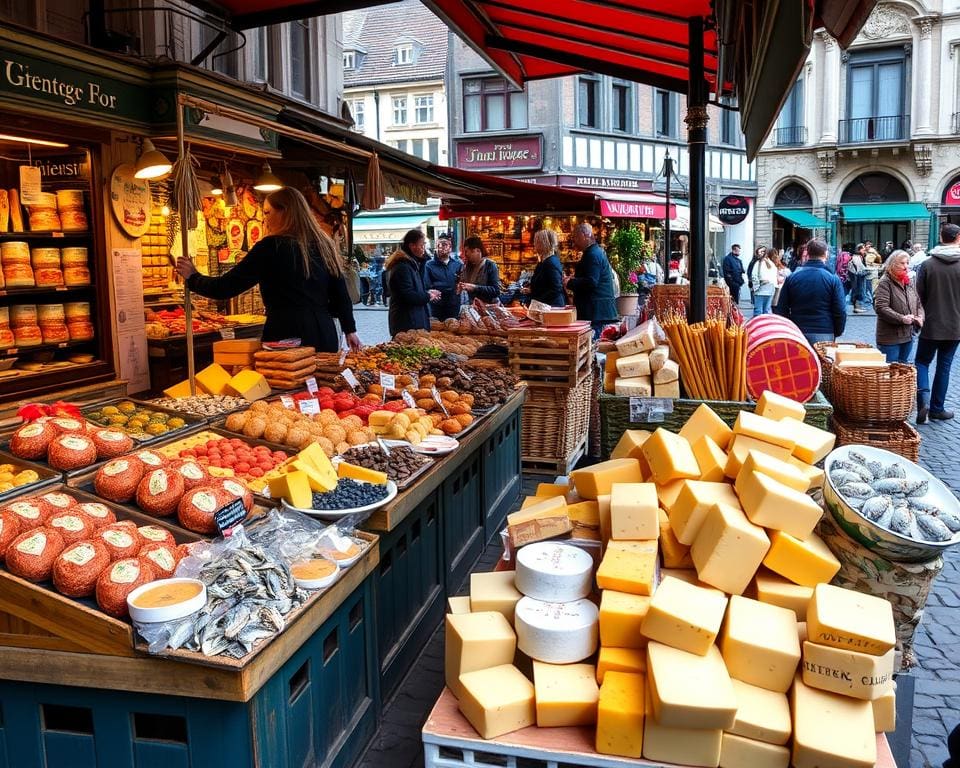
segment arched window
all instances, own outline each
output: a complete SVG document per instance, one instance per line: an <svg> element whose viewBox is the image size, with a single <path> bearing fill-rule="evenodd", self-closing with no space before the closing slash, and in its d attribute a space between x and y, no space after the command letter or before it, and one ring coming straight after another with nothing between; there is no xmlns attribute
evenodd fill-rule
<svg viewBox="0 0 960 768"><path fill-rule="evenodd" d="M905 186L891 174L880 172L862 174L851 182L844 191L841 197L841 203L907 202L909 199Z"/></svg>
<svg viewBox="0 0 960 768"><path fill-rule="evenodd" d="M787 207L812 208L812 199L808 189L797 183L790 183L777 193L774 203L774 207Z"/></svg>

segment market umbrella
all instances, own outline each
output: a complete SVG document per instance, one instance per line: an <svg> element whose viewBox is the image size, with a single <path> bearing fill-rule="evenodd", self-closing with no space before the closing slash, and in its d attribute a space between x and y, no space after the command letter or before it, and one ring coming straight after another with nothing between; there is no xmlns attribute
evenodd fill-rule
<svg viewBox="0 0 960 768"><path fill-rule="evenodd" d="M378 153L372 153L368 162L367 172L363 195L361 202L362 206L365 210L378 210L385 202L385 197L383 189L383 178L380 169Z"/></svg>

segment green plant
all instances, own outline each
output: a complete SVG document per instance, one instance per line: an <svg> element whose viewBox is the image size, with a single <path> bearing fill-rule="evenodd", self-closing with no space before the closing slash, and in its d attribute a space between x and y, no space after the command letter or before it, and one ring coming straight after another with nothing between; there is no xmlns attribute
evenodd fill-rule
<svg viewBox="0 0 960 768"><path fill-rule="evenodd" d="M618 228L609 239L608 255L613 269L618 277L621 295L629 295L638 293L636 273L640 270L644 260L649 256L650 248L645 239L643 230L634 224L630 226Z"/></svg>

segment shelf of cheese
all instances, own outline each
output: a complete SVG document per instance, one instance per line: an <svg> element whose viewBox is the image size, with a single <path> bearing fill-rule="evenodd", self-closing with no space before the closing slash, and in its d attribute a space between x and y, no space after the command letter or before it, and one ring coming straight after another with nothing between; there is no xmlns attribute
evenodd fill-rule
<svg viewBox="0 0 960 768"><path fill-rule="evenodd" d="M891 605L883 599L829 585L841 565L813 531L823 512L807 493L823 481L815 466L833 447L833 435L814 428L799 429L804 406L765 395L755 413L743 412L731 430L704 404L678 435L661 429L651 434L625 434L611 460L570 474L571 486L543 484L508 521L507 535L516 570L473 574L469 602L457 598L447 618L446 680L464 715L484 739L497 739L520 728L595 726L595 753L698 766L738 766L867 768L878 762L876 732L893 729L895 631ZM599 607L584 597L583 565L604 548L595 575ZM709 440L711 462L702 468L693 445ZM594 511L597 525L575 534L574 522L589 521ZM566 531L544 523L568 518Z"/></svg>

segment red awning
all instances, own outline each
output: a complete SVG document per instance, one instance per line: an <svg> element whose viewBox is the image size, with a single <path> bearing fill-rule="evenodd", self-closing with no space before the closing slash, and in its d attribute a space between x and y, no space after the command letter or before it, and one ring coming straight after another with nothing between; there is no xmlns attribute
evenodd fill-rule
<svg viewBox="0 0 960 768"><path fill-rule="evenodd" d="M458 196L464 199L444 199L440 212L441 220L474 215L559 214L594 214L596 210L596 197L593 193L553 186L543 185L469 171L452 167L434 166L435 171L456 181L468 183L483 188L474 193L459 191Z"/></svg>

